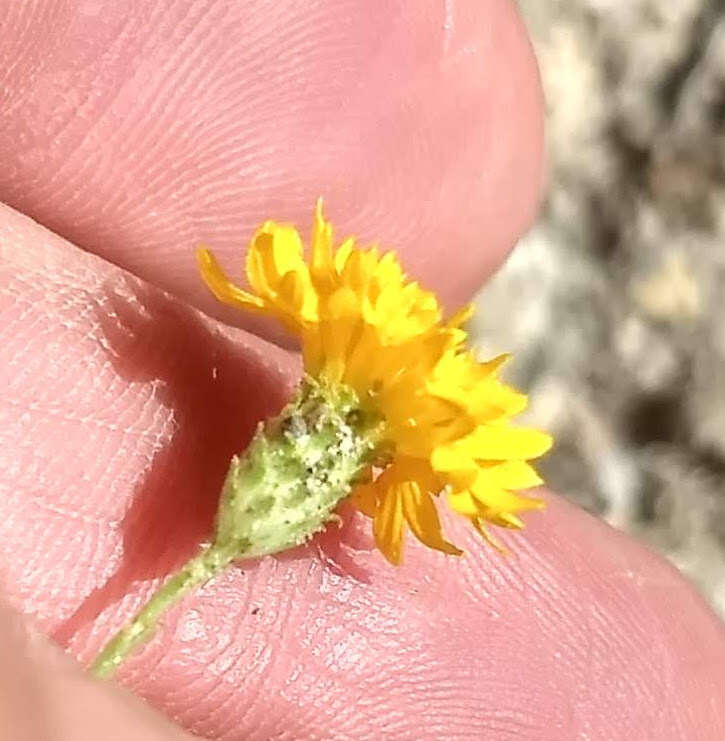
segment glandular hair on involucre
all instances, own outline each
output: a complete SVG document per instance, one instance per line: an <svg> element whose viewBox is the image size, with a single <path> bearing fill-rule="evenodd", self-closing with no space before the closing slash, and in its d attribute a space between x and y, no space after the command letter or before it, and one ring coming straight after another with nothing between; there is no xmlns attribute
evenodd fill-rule
<svg viewBox="0 0 725 741"><path fill-rule="evenodd" d="M349 494L353 483L371 461L375 448L375 426L362 411L355 393L344 387L330 388L313 381L304 381L292 402L274 420L260 426L244 454L233 458L222 490L215 544L239 553L239 557L254 557L276 553L303 543L335 517L334 511L340 501Z"/></svg>

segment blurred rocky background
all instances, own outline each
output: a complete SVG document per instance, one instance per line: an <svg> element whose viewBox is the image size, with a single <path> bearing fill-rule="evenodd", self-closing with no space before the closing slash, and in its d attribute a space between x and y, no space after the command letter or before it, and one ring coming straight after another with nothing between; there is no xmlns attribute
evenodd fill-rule
<svg viewBox="0 0 725 741"><path fill-rule="evenodd" d="M657 548L700 586L721 615L725 615L725 0L518 0L537 50L548 108L549 192L538 222L494 280L482 291L475 328L484 352L514 351L507 378L530 390L532 402L528 420L553 431L559 444L541 467L552 488Z"/></svg>

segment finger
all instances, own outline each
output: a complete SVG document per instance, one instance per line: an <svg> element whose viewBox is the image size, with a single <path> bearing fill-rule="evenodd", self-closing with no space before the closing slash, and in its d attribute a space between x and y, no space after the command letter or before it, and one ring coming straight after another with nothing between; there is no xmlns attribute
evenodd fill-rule
<svg viewBox="0 0 725 741"><path fill-rule="evenodd" d="M4 658L0 667L0 737L14 741L95 741L100 738L111 741L191 741L191 737L170 723L144 703L113 685L95 682L86 676L78 665L41 637L30 632L19 616L0 604L0 654Z"/></svg>
<svg viewBox="0 0 725 741"><path fill-rule="evenodd" d="M265 219L291 220L307 231L315 199L322 194L341 237L350 232L402 251L411 274L439 292L451 307L469 298L500 261L533 216L541 177L541 103L535 64L513 3L508 0L454 1L434 7L427 3L378 3L373 13L367 0L281 3L161 0L81 5L71 0L39 0L33 3L4 3L0 25L0 67L7 101L0 131L0 198L86 249L95 252L235 325L249 320L215 303L198 280L191 251L197 242L209 243L229 269L241 274L242 250L253 229Z"/></svg>
<svg viewBox="0 0 725 741"><path fill-rule="evenodd" d="M525 533L505 538L514 555L507 559L481 544L468 528L444 517L445 534L468 554L454 560L407 542L404 566L392 569L377 553L359 550L349 557L366 579L337 574L306 550L232 569L169 614L158 637L124 667L119 680L196 734L227 741L251 738L463 738L467 737L721 739L724 731L725 636L715 617L676 572L636 544L553 497L546 512L529 516ZM162 576L192 552L206 535L229 453L250 434L253 417L282 402L277 391L294 375L287 354L235 330L223 332L190 310L42 230L7 210L0 229L1 288L0 401L0 551L9 593L24 610L86 662L147 596ZM344 533L345 543L369 540L370 523L355 519Z"/></svg>

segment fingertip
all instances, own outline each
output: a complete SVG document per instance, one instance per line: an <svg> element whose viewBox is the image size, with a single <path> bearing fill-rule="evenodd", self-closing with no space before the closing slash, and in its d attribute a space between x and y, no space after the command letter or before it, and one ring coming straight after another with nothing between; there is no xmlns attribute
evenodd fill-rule
<svg viewBox="0 0 725 741"><path fill-rule="evenodd" d="M2 603L0 607L0 654L4 658L0 667L0 738L16 741L51 739L55 741L95 741L101 737L106 741L191 741L192 737L175 726L140 700L112 684L96 681L85 675L77 664L44 637L29 628L25 619Z"/></svg>
<svg viewBox="0 0 725 741"><path fill-rule="evenodd" d="M542 167L542 101L535 60L516 6L509 0L456 0L442 4L417 3L381 4L373 14L365 0L342 4L329 0L310 6L293 2L263 5L250 24L247 3L211 2L199 23L190 24L184 6L162 0L147 4L165 24L144 23L138 3L124 18L82 13L82 58L60 54L68 45L68 27L44 11L45 3L12 13L1 37L12 44L19 28L36 29L7 84L16 105L7 115L6 136L0 138L0 197L72 241L169 290L229 323L252 326L255 321L214 301L200 282L189 249L201 239L211 244L224 265L238 261L254 228L270 217L304 226L320 193L339 234L355 233L366 243L377 241L402 253L409 273L440 294L449 309L457 306L479 288L530 223L538 204ZM177 46L166 42L169 27L194 54L194 74L182 75ZM90 91L81 117L72 106L54 106L47 90L62 100L74 100L85 85ZM73 3L61 3L61 11L75 31Z"/></svg>

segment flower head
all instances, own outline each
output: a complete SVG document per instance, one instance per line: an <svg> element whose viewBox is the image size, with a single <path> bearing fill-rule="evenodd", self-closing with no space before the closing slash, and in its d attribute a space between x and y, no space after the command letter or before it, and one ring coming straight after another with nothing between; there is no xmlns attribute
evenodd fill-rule
<svg viewBox="0 0 725 741"><path fill-rule="evenodd" d="M324 219L320 200L315 211L310 255L306 260L300 236L292 226L267 221L254 234L246 258L246 272L251 292L232 284L210 251L200 247L198 257L202 277L215 296L226 304L276 317L301 341L306 373L330 386L341 385L353 390L363 410L382 420L379 463L353 491L350 501L372 519L376 544L390 562L400 563L405 526L425 545L452 555L462 553L443 536L435 500L444 494L450 509L467 518L490 543L496 544L487 527L523 528L519 513L544 506L541 500L518 493L543 482L527 461L542 455L552 444L549 436L539 431L511 426L510 419L526 407L527 397L504 384L498 376L506 355L480 363L467 346L467 333L460 327L472 313L469 306L445 322L436 296L407 278L394 252L381 253L376 247L361 249L349 238L333 249L332 226Z"/></svg>

